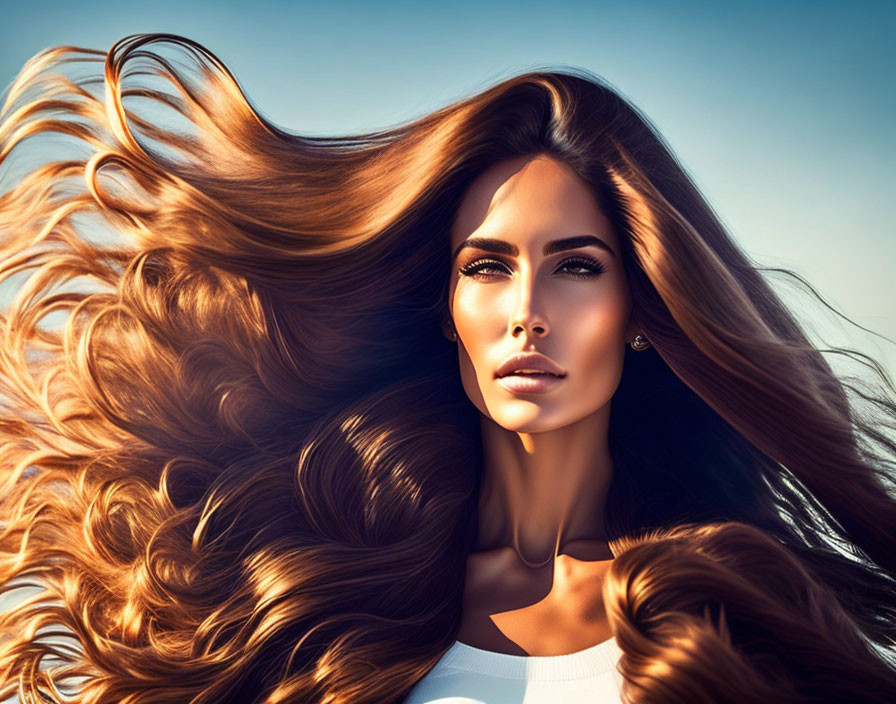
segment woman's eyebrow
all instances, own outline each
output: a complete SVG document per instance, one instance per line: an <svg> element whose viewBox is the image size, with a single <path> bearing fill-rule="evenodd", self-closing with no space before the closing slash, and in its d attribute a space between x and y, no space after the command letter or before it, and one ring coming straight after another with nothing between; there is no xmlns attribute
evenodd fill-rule
<svg viewBox="0 0 896 704"><path fill-rule="evenodd" d="M615 253L607 243L593 235L580 235L572 237L555 240L547 243L542 250L545 256L561 251L589 246L596 246L606 251L615 257ZM469 248L475 248L490 252L516 256L520 253L516 246L504 240L493 238L472 237L461 242L452 255L452 261L456 259L462 250Z"/></svg>

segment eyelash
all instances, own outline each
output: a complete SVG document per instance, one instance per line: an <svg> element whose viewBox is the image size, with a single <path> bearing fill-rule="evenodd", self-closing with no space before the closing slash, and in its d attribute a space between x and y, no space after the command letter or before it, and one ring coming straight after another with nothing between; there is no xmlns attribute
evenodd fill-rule
<svg viewBox="0 0 896 704"><path fill-rule="evenodd" d="M586 279L595 277L605 271L605 266L600 262L592 259L579 257L573 257L565 260L559 264L561 268L570 264L579 264L588 269L591 273L584 274L580 273L573 273L570 275L576 278ZM460 274L473 277L478 276L482 276L489 278L493 275L483 274L480 273L483 268L493 268L489 265L505 266L501 261L486 259L481 259L467 264L459 269Z"/></svg>

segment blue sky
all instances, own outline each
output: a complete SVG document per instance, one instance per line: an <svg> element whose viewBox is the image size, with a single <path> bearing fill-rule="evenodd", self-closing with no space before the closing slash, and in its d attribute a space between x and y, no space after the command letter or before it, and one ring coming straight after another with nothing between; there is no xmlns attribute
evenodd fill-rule
<svg viewBox="0 0 896 704"><path fill-rule="evenodd" d="M257 109L285 129L308 134L340 134L386 127L418 116L518 72L535 68L578 66L604 76L653 120L744 249L762 264L790 268L808 279L833 305L860 324L896 341L896 290L891 269L896 258L896 136L896 86L893 78L896 11L893 4L862 2L530 2L345 2L175 2L134 3L49 0L4 8L5 39L0 48L0 82L6 85L29 56L48 46L69 44L105 50L126 34L160 31L185 35L205 45L228 65ZM896 346L817 315L810 319L829 344L847 344L878 357L896 376ZM801 312L806 298L788 298Z"/></svg>

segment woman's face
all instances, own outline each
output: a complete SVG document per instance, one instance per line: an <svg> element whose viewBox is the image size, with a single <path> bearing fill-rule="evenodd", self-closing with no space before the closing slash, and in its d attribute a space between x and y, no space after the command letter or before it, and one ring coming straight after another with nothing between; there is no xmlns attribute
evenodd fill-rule
<svg viewBox="0 0 896 704"><path fill-rule="evenodd" d="M585 183L565 164L549 156L515 158L494 165L478 177L464 194L450 234L453 260L448 306L456 329L460 369L465 392L481 413L505 428L522 433L540 432L566 426L599 410L609 402L620 381L626 344L637 332L630 319L631 299L622 264L618 237ZM565 375L558 377L495 376L499 367L511 354L534 351L551 359ZM546 387L536 393L530 389L536 382Z"/></svg>

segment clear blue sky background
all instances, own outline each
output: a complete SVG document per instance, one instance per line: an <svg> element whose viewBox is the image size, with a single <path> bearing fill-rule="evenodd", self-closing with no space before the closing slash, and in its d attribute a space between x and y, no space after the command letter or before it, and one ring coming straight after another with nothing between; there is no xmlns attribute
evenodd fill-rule
<svg viewBox="0 0 896 704"><path fill-rule="evenodd" d="M744 249L764 265L789 267L809 279L836 307L857 322L896 341L896 286L892 269L896 260L896 168L895 3L859 2L533 2L529 1L420 3L400 2L171 2L135 3L45 0L4 6L4 40L0 46L0 80L5 85L32 54L48 46L69 44L105 50L126 34L159 31L186 35L205 45L227 63L258 110L286 129L311 134L337 134L381 128L416 117L513 74L533 68L579 66L604 76L644 111L660 129ZM896 345L814 316L829 344L850 344L877 357L896 373Z"/></svg>

